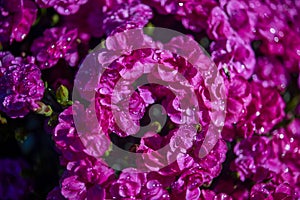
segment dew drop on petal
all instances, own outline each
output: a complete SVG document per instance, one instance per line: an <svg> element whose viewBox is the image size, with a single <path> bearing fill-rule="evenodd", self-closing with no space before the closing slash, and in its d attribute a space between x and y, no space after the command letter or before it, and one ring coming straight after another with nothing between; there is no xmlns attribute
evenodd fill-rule
<svg viewBox="0 0 300 200"><path fill-rule="evenodd" d="M285 150L289 151L290 149L290 145L288 144L285 146Z"/></svg>
<svg viewBox="0 0 300 200"><path fill-rule="evenodd" d="M283 136L285 135L281 134L279 135L280 139L283 139L285 137Z"/></svg>
<svg viewBox="0 0 300 200"><path fill-rule="evenodd" d="M270 33L275 34L276 30L274 28L270 28Z"/></svg>

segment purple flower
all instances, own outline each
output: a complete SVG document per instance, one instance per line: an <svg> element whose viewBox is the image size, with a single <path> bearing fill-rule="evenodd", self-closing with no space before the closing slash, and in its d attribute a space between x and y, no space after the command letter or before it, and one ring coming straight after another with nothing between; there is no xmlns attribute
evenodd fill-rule
<svg viewBox="0 0 300 200"><path fill-rule="evenodd" d="M61 17L61 20L64 25L70 29L77 29L80 37L81 38L86 41L90 39L92 37L99 37L103 36L104 32L103 26L104 14L108 9L109 7L113 6L115 2L100 0L88 0L85 4L81 5L79 9L76 13L76 14L69 15L65 15Z"/></svg>
<svg viewBox="0 0 300 200"><path fill-rule="evenodd" d="M27 57L25 60L19 57L15 57L8 52L0 52L0 110L4 112L9 116L13 118L23 117L31 111L29 110L34 110L38 108L37 101L41 100L43 96L44 90L44 85L41 79L41 73L38 67L34 63L34 59L31 57Z"/></svg>
<svg viewBox="0 0 300 200"><path fill-rule="evenodd" d="M150 18L151 20L152 16L152 11L150 7L137 1L131 1L114 6L113 8L104 15L103 28L109 36L110 35L119 32L126 31L124 30L135 28L141 28L147 24Z"/></svg>
<svg viewBox="0 0 300 200"><path fill-rule="evenodd" d="M1 179L0 188L0 195L2 199L21 199L26 198L26 194L27 196L29 192L29 181L22 176L22 171L28 167L23 161L19 160L1 159L0 162L0 175Z"/></svg>
<svg viewBox="0 0 300 200"><path fill-rule="evenodd" d="M274 57L258 57L257 61L254 74L252 77L254 81L261 82L264 87L276 87L280 90L284 90L287 86L290 78L288 73L284 66L279 60Z"/></svg>
<svg viewBox="0 0 300 200"><path fill-rule="evenodd" d="M55 65L60 60L58 59L63 59L67 61L70 66L74 66L78 63L79 59L78 50L79 41L80 41L78 34L77 29L70 30L65 27L54 27L56 28L47 29L44 33L42 37L36 39L31 47L31 50L36 58L38 62L41 69L49 68Z"/></svg>
<svg viewBox="0 0 300 200"><path fill-rule="evenodd" d="M213 61L216 63L219 69L224 69L229 71L232 78L237 75L243 76L246 79L250 78L253 73L255 65L256 60L255 59L254 53L250 45L239 37L235 36L236 37L230 37L226 39L219 40L212 43L210 48L211 48L212 53L211 53Z"/></svg>
<svg viewBox="0 0 300 200"><path fill-rule="evenodd" d="M58 186L56 187L48 193L47 198L47 200L62 200L66 199L62 196L61 191L61 190Z"/></svg>
<svg viewBox="0 0 300 200"><path fill-rule="evenodd" d="M64 15L70 15L75 13L79 10L80 6L86 3L87 3L88 0L36 0L36 3L42 8L48 8L53 7L59 14Z"/></svg>
<svg viewBox="0 0 300 200"><path fill-rule="evenodd" d="M13 0L9 1L1 0L0 3L0 41L5 42L10 41L11 44L14 41L21 41L25 38L29 31L33 23L35 22L37 14L37 9L35 5L32 1L28 0Z"/></svg>

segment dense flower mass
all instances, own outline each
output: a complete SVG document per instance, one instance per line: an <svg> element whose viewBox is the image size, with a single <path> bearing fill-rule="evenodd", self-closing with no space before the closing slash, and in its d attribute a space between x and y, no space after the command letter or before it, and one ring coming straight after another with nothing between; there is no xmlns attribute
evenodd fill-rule
<svg viewBox="0 0 300 200"><path fill-rule="evenodd" d="M32 110L39 108L37 101L41 100L43 96L44 90L44 85L41 79L41 73L38 67L34 63L34 57L28 57L25 59L19 57L15 57L8 52L0 52L0 105L0 110L4 112L9 116L13 118L19 117L23 117L27 114Z"/></svg>
<svg viewBox="0 0 300 200"><path fill-rule="evenodd" d="M300 1L294 0L82 0L0 0L0 199L94 200L111 199L174 200L193 199L214 200L263 200L300 199Z"/></svg>

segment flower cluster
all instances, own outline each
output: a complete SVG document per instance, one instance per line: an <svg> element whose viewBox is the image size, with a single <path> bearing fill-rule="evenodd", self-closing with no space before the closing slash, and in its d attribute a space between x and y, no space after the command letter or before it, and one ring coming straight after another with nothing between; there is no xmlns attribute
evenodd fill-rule
<svg viewBox="0 0 300 200"><path fill-rule="evenodd" d="M19 141L12 144L17 146L9 155L20 153L27 158L34 149L28 135L34 135L32 116L45 121L42 133L48 131L55 150L60 155L59 164L64 170L53 184L44 188L55 188L47 194L47 200L62 199L202 199L214 200L221 199L300 199L300 191L300 61L300 2L291 0L124 0L0 0L0 145L2 150L2 141ZM6 199L31 198L26 193L41 195L34 191L39 183L30 188L31 183L21 176L24 166L23 162L3 158L0 154L0 197ZM43 153L50 149L35 154L29 163L39 163ZM175 34L169 37L168 28L188 35ZM167 28L160 32L156 27ZM5 136L12 132L15 136Z"/></svg>
<svg viewBox="0 0 300 200"><path fill-rule="evenodd" d="M8 52L0 52L0 87L1 85L0 94L0 110L4 112L9 116L13 118L19 117L23 117L31 110L37 109L39 107L37 101L41 100L43 96L44 90L44 85L41 79L41 72L38 67L34 63L34 57L28 57L24 59L20 57L15 57Z"/></svg>

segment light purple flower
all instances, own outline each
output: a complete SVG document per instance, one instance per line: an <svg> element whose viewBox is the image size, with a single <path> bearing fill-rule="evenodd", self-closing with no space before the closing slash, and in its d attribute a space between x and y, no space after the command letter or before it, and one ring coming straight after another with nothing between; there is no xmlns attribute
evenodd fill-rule
<svg viewBox="0 0 300 200"><path fill-rule="evenodd" d="M67 165L69 161L74 161L81 160L87 157L94 157L99 158L108 150L109 146L109 139L104 135L98 133L97 119L90 119L89 110L90 109L84 110L83 105L76 104L72 105L78 107L77 112L81 112L81 114L77 113L73 113L72 107L65 109L59 116L59 122L54 131L53 136L56 146L62 155L61 162L63 165ZM73 116L78 115L83 119L82 123L90 123L87 128L84 124L84 129L77 129L82 126L78 123L76 129L75 126Z"/></svg>
<svg viewBox="0 0 300 200"><path fill-rule="evenodd" d="M39 107L36 101L40 101L42 99L44 92L44 85L41 79L41 73L38 67L34 63L34 57L28 57L24 59L20 57L15 57L8 52L0 52L0 110L4 112L9 116L13 118L23 117L31 111L36 109Z"/></svg>

